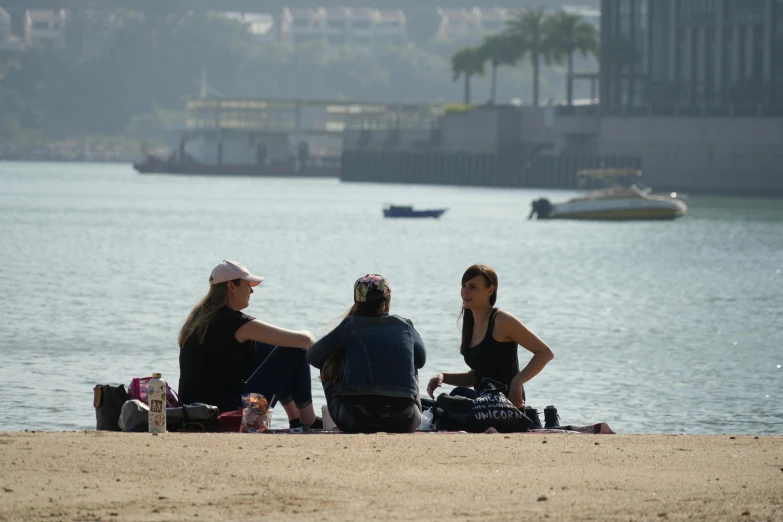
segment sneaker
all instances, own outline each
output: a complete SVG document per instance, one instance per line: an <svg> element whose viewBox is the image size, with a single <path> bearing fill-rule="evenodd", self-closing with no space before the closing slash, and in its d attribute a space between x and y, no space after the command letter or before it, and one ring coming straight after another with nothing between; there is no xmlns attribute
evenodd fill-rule
<svg viewBox="0 0 783 522"><path fill-rule="evenodd" d="M306 427L312 429L319 429L319 430L323 429L323 421L321 417L317 416L315 420L310 426L306 426L301 422L299 418L294 419L289 421L289 429L294 429Z"/></svg>
<svg viewBox="0 0 783 522"><path fill-rule="evenodd" d="M526 405L524 413L532 422L530 429L542 429L541 422L537 410L534 408Z"/></svg>
<svg viewBox="0 0 783 522"><path fill-rule="evenodd" d="M545 408L544 412L545 420L545 429L560 428L559 416L556 408L552 405L550 405Z"/></svg>

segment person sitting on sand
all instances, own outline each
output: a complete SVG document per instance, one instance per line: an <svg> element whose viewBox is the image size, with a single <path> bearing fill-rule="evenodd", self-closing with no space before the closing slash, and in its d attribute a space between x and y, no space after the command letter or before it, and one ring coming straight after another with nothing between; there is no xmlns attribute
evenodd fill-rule
<svg viewBox="0 0 783 522"><path fill-rule="evenodd" d="M341 324L316 343L308 352L306 361L320 370L329 412L337 427L347 433L373 433L377 432L410 433L416 430L421 420L421 403L419 398L417 370L425 365L426 355L423 341L409 319L389 314L391 289L387 281L379 274L367 274L354 283L354 304Z"/></svg>
<svg viewBox="0 0 783 522"><path fill-rule="evenodd" d="M449 373L438 373L428 383L427 392L432 399L434 390L444 384L457 386L451 394L474 398L479 395L473 388L485 377L508 386L508 399L521 410L525 407L524 384L540 372L554 356L549 346L532 332L518 319L509 313L494 307L497 298L498 280L497 274L491 267L484 265L473 265L463 274L461 292L463 304L461 315L463 320L460 352L471 369L467 372ZM520 372L517 350L518 344L534 354L524 369Z"/></svg>
<svg viewBox="0 0 783 522"><path fill-rule="evenodd" d="M217 406L222 413L242 407L241 394L255 392L264 395L273 407L279 401L288 415L290 427L308 426L322 428L322 420L314 414L311 391L310 368L306 360L306 351L316 340L309 331L291 331L265 323L240 311L248 307L253 288L263 281L263 277L252 275L241 263L225 260L211 271L209 292L192 310L179 333L180 365L179 395L184 405L197 402Z"/></svg>

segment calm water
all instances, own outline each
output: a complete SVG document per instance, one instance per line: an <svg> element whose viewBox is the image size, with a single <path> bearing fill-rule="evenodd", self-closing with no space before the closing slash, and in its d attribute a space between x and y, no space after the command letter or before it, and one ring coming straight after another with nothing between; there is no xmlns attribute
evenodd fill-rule
<svg viewBox="0 0 783 522"><path fill-rule="evenodd" d="M499 306L517 315L552 347L557 358L526 387L529 403L540 409L554 403L565 423L607 422L618 432L783 433L783 201L691 198L688 217L668 223L599 223L526 221L530 200L542 195L559 200L571 194L544 191L350 184L335 181L156 176L138 176L126 165L23 164L1 163L0 168L0 430L95 428L91 389L95 383L128 383L132 377L159 371L174 384L178 381L177 332L190 309L207 290L209 270L223 258L238 260L268 279L253 296L248 314L293 329L311 329L318 337L337 324L352 302L352 281L367 272L384 273L393 287L392 311L412 319L429 349L421 385L436 371L464 371L458 351L461 273L476 261L492 265L500 273ZM452 209L439 221L383 220L383 203L403 203ZM325 404L317 380L313 381L316 407Z"/></svg>

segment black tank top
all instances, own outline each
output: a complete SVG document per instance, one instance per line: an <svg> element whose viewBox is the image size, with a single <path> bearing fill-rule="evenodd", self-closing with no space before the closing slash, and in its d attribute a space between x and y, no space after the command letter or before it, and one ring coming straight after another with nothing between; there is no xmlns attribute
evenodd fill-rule
<svg viewBox="0 0 783 522"><path fill-rule="evenodd" d="M494 339L493 334L495 319L499 309L493 308L484 338L478 345L468 348L464 357L466 363L474 372L477 384L485 377L505 384L510 387L511 381L519 372L519 364L517 350L518 345L515 341L501 342Z"/></svg>

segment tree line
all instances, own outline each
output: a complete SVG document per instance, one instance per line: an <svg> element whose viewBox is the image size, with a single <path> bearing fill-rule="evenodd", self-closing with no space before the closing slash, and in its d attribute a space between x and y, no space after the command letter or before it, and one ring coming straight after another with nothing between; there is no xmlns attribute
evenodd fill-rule
<svg viewBox="0 0 783 522"><path fill-rule="evenodd" d="M485 37L481 44L462 48L451 56L451 68L453 80L464 79L464 104L469 105L471 101L471 79L475 76L485 76L487 63L491 68L491 88L490 103L495 103L496 99L498 68L504 66L516 66L528 61L532 68L532 98L534 106L539 106L541 66L562 65L567 66L566 87L566 99L569 106L573 104L574 92L573 80L575 55L580 54L585 58L591 55L597 57L599 53L599 31L581 16L561 10L549 15L543 8L527 7L515 18L507 22L505 31Z"/></svg>
<svg viewBox="0 0 783 522"><path fill-rule="evenodd" d="M30 140L33 136L60 139L83 135L148 137L156 131L162 136L169 114L183 111L186 100L198 95L203 70L212 89L224 97L334 99L396 103L448 103L461 98L461 86L450 81L450 55L466 42L434 42L377 48L371 53L351 47L331 48L320 45L289 47L277 42L258 42L239 22L202 14L151 16L129 11L115 13L116 29L99 39L91 38L87 20L75 14L70 19L65 49L28 49L22 53L0 54L0 139ZM493 82L490 98L494 102L499 96L528 98L529 70L509 67L503 73L500 88ZM550 69L535 81L537 98L540 81L545 93L553 96L561 83L560 75ZM519 58L519 54L506 58L499 47L489 47L486 41L481 48L493 65L493 69ZM522 37L526 26L520 26L518 32ZM475 75L468 67L468 76Z"/></svg>

